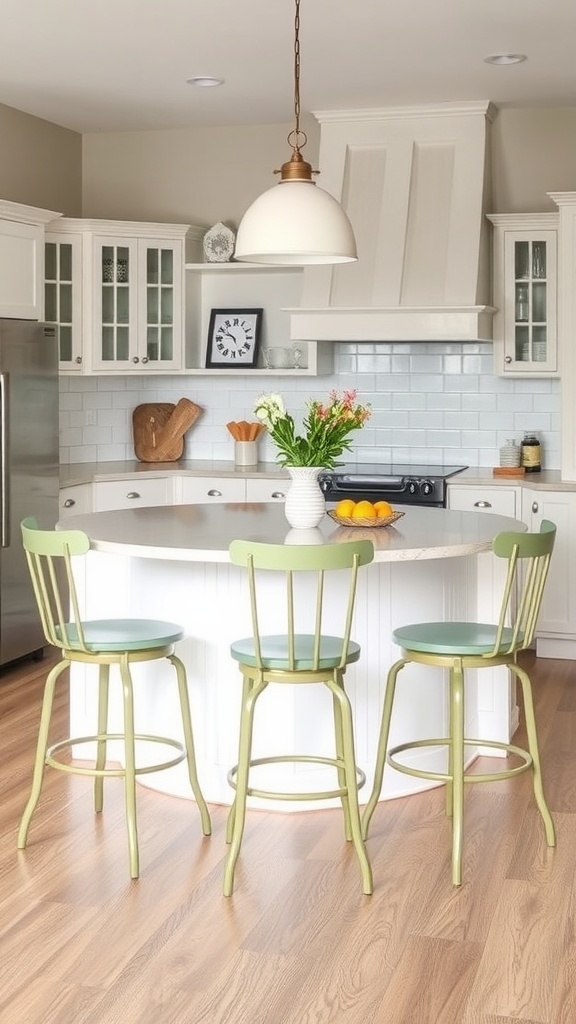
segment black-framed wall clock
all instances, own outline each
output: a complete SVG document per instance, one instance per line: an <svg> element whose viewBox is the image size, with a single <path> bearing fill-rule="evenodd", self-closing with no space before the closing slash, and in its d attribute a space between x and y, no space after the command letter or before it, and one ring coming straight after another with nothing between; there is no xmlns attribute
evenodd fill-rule
<svg viewBox="0 0 576 1024"><path fill-rule="evenodd" d="M237 308L223 309L213 308L211 312L209 326L206 359L206 367L227 369L256 367L258 358L263 315L263 308Z"/></svg>

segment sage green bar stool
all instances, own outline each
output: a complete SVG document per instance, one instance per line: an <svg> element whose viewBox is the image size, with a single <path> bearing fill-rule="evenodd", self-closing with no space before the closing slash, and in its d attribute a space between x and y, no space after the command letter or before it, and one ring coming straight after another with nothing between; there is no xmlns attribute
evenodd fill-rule
<svg viewBox="0 0 576 1024"><path fill-rule="evenodd" d="M186 760L191 788L199 810L203 834L207 836L211 833L210 815L198 781L186 675L183 663L174 653L174 644L183 638L183 630L175 623L148 619L81 620L71 558L85 555L90 549L89 537L77 530L47 531L39 529L32 516L21 523L23 542L46 642L62 651L62 659L48 674L45 686L31 791L19 828L17 844L20 850L26 846L30 823L40 797L46 765L67 773L94 776L94 799L96 812L102 812L104 777L123 777L131 878L139 877L139 863L135 783L138 775L165 770ZM184 742L164 736L136 734L134 730L134 700L131 664L167 658L176 670ZM50 723L56 684L60 676L74 662L98 666L98 711L97 734L71 738L49 745ZM111 665L118 665L123 695L123 733L107 732L109 679ZM136 744L138 740L172 749L172 756L153 764L136 766ZM93 766L66 763L61 757L75 744L96 743L96 758ZM122 740L125 767L106 766L108 740Z"/></svg>
<svg viewBox="0 0 576 1024"><path fill-rule="evenodd" d="M373 561L374 550L371 541L318 545L277 545L237 540L229 548L232 563L247 568L253 635L231 644L231 655L238 663L243 678L238 763L228 772L228 781L236 792L227 823L227 841L230 845L225 864L224 895L229 896L233 893L235 868L243 836L248 796L279 800L321 800L339 797L342 804L346 839L354 844L360 867L363 893L372 894L372 872L361 834L358 789L365 781L365 774L356 767L351 708L344 686L345 668L360 658L360 646L350 638L359 567ZM257 701L270 684L298 685L304 683L322 684L331 692L336 756L290 755L251 759L254 714ZM289 793L264 790L250 784L250 769L255 766L283 762L299 762L328 765L335 769L335 788L320 792ZM284 576L285 601L279 600L278 616L284 616L283 631L273 635L261 635L259 621L265 603L270 601L270 579L272 572ZM348 570L338 580L330 578L331 602L339 595L341 607L341 630L338 636L323 633L324 597L328 574ZM301 586L307 587L304 597Z"/></svg>
<svg viewBox="0 0 576 1024"><path fill-rule="evenodd" d="M556 841L554 824L544 796L530 676L517 662L518 654L530 646L533 640L556 533L556 525L544 519L539 533L504 532L495 537L492 546L494 555L509 561L498 622L494 624L471 622L425 622L400 627L393 632L394 641L402 648L402 658L391 667L388 675L382 717L373 789L362 818L362 830L365 839L381 790L385 763L408 775L446 783L446 811L452 822L452 883L458 887L462 880L464 784L509 779L527 771L531 771L535 800L543 821L548 846L555 846ZM522 685L528 749L522 749L514 744L464 737L465 710L464 672L470 669L492 668L505 665ZM404 743L388 749L388 739L397 679L400 670L408 663L444 667L449 674L448 736ZM513 767L482 774L465 772L465 746L491 748L513 755L516 763ZM398 755L424 747L447 747L448 765L446 772L425 771L406 765Z"/></svg>

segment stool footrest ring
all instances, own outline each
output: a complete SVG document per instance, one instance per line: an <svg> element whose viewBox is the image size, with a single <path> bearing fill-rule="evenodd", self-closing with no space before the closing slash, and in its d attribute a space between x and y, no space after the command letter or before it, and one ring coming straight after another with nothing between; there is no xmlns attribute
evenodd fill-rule
<svg viewBox="0 0 576 1024"><path fill-rule="evenodd" d="M104 734L78 737L69 737L50 746L46 751L45 763L53 768L72 774L85 775L93 777L123 777L126 773L124 767L112 768L107 767L100 769L64 763L55 756L61 751L80 744L117 740L124 741L125 737L122 733L115 734L108 733ZM183 743L174 739L155 735L135 734L135 742L149 742L170 747L179 752L177 756L168 760L134 768L136 775L151 773L173 767L186 759L187 753Z"/></svg>
<svg viewBox="0 0 576 1024"><path fill-rule="evenodd" d="M348 791L345 787L319 792L306 792L292 793L268 791L248 786L246 792L248 796L253 796L265 799L284 800L289 801L320 800L336 798L340 798L347 795ZM254 759L249 762L250 768L265 765L281 763L306 763L327 765L339 770L344 770L344 763L342 759L308 755L289 755ZM227 778L231 787L236 791L236 776L239 765L235 765L228 771ZM359 789L366 783L366 776L362 769L356 768L357 778L357 788Z"/></svg>
<svg viewBox="0 0 576 1024"><path fill-rule="evenodd" d="M490 748L520 757L522 763L511 768L505 770L474 774L464 773L464 783L471 783L500 780L511 778L521 774L530 769L533 764L533 759L529 752L515 745L498 741L470 738L464 738L464 746ZM429 747L450 747L450 742L448 738L442 737L407 742L390 748L386 757L386 763L398 771L419 778L442 782L450 782L453 776L446 772L438 772L411 767L396 760L396 754Z"/></svg>

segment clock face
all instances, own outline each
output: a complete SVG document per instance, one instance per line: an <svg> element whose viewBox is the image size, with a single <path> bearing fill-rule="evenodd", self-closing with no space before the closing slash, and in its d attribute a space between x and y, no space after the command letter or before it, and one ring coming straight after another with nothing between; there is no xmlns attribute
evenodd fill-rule
<svg viewBox="0 0 576 1024"><path fill-rule="evenodd" d="M241 366L254 366L256 361L262 310L213 310L210 323L207 365L228 367Z"/></svg>

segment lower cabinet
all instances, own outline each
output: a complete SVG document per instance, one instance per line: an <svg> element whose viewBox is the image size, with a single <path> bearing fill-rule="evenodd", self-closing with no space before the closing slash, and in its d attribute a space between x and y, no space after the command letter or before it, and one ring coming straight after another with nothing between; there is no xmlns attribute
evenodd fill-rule
<svg viewBox="0 0 576 1024"><path fill-rule="evenodd" d="M94 510L93 505L93 483L89 483L63 488L59 491L59 511L60 519L64 519L71 516L90 513Z"/></svg>
<svg viewBox="0 0 576 1024"><path fill-rule="evenodd" d="M226 502L242 502L246 500L246 480L233 477L180 477L177 482L175 498L176 503L186 504L215 502L219 503Z"/></svg>
<svg viewBox="0 0 576 1024"><path fill-rule="evenodd" d="M94 512L108 511L133 507L143 507L160 506L173 503L173 477L146 479L140 479L134 476L128 479L116 481L101 481L94 484Z"/></svg>
<svg viewBox="0 0 576 1024"><path fill-rule="evenodd" d="M448 485L448 508L460 511L478 511L517 518L521 518L520 505L521 507L520 488L512 487L499 487L457 486Z"/></svg>
<svg viewBox="0 0 576 1024"><path fill-rule="evenodd" d="M522 517L532 531L539 531L541 520L548 519L557 525L557 534L539 620L537 636L537 654L541 656L574 659L576 655L576 577L574 570L576 551L576 493L566 492L553 492L522 489Z"/></svg>

